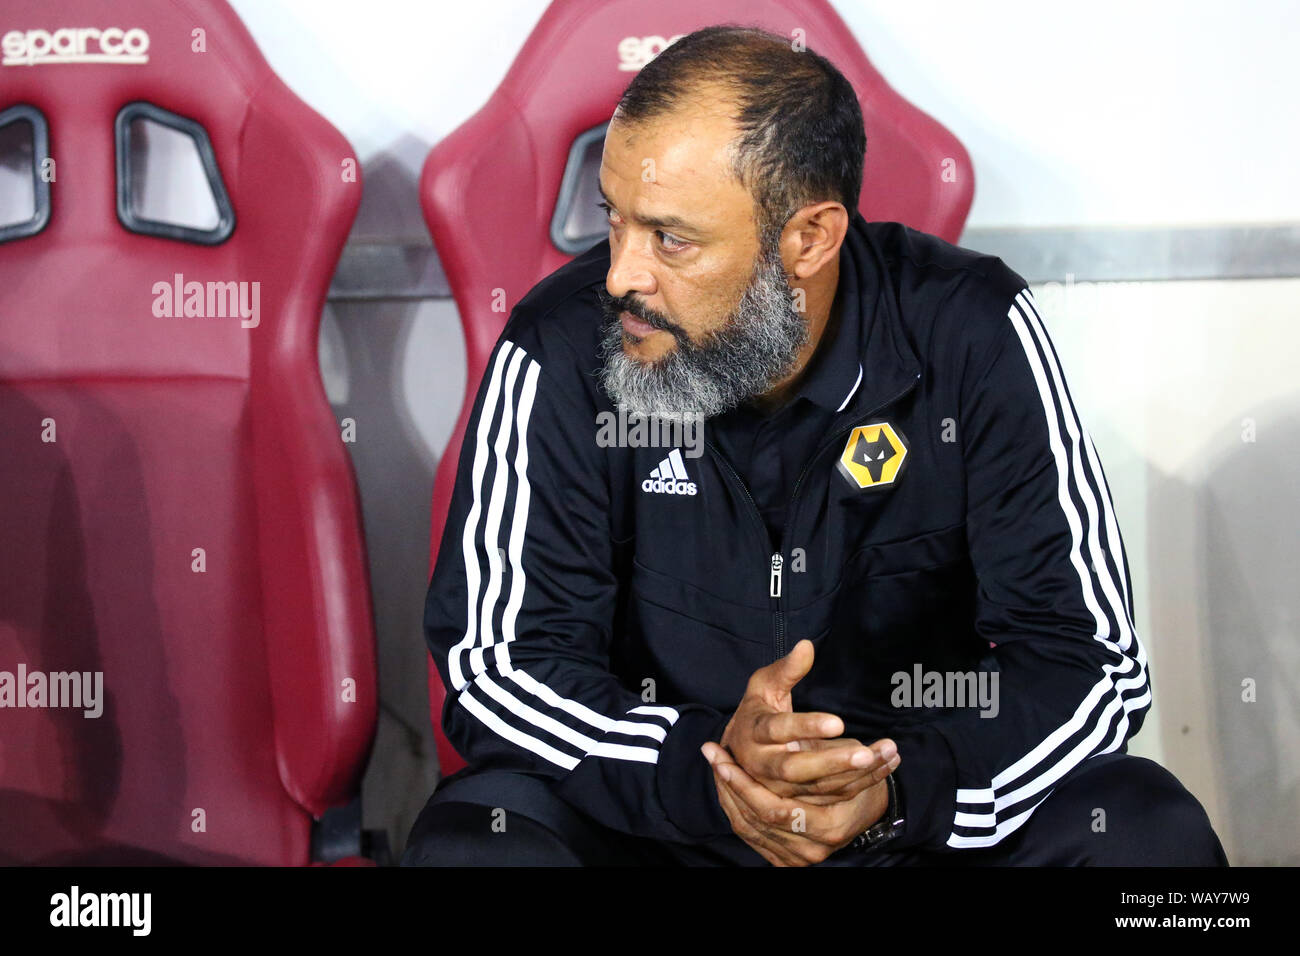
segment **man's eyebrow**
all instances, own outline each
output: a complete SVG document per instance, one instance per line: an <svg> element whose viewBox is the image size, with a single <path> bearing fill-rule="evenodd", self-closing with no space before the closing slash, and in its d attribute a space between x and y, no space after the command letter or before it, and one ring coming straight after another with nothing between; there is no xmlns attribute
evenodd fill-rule
<svg viewBox="0 0 1300 956"><path fill-rule="evenodd" d="M676 230L697 234L704 234L705 230L675 215L661 216L647 216L640 215L631 217L640 224L651 227ZM597 189L603 200L613 208L613 204L605 192L601 183L597 180Z"/></svg>

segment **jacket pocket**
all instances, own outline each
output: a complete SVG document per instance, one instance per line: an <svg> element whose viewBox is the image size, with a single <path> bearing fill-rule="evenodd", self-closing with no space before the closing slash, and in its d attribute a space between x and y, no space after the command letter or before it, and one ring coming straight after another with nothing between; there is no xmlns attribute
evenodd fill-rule
<svg viewBox="0 0 1300 956"><path fill-rule="evenodd" d="M880 577L941 567L969 556L965 522L947 528L928 532L905 539L864 545L850 556L846 565L844 578Z"/></svg>
<svg viewBox="0 0 1300 956"><path fill-rule="evenodd" d="M920 663L929 668L944 669L962 664L980 646L974 631L977 583L970 560L964 523L904 540L864 546L850 558L835 594L831 625L835 644L853 645L852 655L873 668L893 668Z"/></svg>
<svg viewBox="0 0 1300 956"><path fill-rule="evenodd" d="M767 607L749 607L724 598L691 583L648 568L637 559L632 559L632 594L634 603L655 607L662 619L674 621L675 630L696 630L701 639L732 639L771 646L772 615Z"/></svg>
<svg viewBox="0 0 1300 956"><path fill-rule="evenodd" d="M662 701L697 702L731 713L739 701L752 672L769 662L773 641L773 619L769 609L745 606L718 597L685 581L651 570L634 559L625 617L615 639L617 657L623 662L624 678L638 685L647 678L654 679Z"/></svg>
<svg viewBox="0 0 1300 956"><path fill-rule="evenodd" d="M831 712L860 727L894 727L901 716L891 705L892 677L899 671L910 673L918 663L925 670L968 670L986 644L981 645L974 629L977 583L969 557L964 523L902 539L864 545L848 556L836 587L797 615L798 636L811 636L817 648L813 672L796 689L796 708Z"/></svg>

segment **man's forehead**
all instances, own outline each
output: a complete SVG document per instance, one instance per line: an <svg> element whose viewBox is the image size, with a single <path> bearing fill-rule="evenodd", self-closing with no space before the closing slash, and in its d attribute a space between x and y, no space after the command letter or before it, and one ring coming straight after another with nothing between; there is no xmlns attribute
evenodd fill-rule
<svg viewBox="0 0 1300 956"><path fill-rule="evenodd" d="M727 174L731 159L731 145L737 134L734 121L726 110L715 103L693 103L635 123L627 123L615 115L607 131L604 150L621 158L632 158L639 164L642 157L652 158L669 173L680 175L691 173L719 178Z"/></svg>
<svg viewBox="0 0 1300 956"><path fill-rule="evenodd" d="M600 172L600 190L608 201L614 202L610 195L631 185L631 196L619 195L621 201L635 203L635 209L619 209L621 214L639 213L646 216L664 218L675 213L703 227L749 210L749 194L733 176L731 146L736 131L728 115L694 110L678 111L634 125L613 121L607 133Z"/></svg>

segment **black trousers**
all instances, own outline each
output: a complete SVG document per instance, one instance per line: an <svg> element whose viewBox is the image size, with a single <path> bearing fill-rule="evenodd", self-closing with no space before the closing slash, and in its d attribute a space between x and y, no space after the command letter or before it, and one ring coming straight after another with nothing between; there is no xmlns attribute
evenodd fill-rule
<svg viewBox="0 0 1300 956"><path fill-rule="evenodd" d="M869 853L845 847L817 866L1078 866L1227 866L1229 862L1202 806L1169 771L1149 759L1113 752L1090 758L1064 777L1024 824L990 848L936 851L880 849ZM674 865L769 865L734 834L699 846L636 838L602 826L556 797L545 778L515 772L465 770L442 781L416 820L401 862L403 866Z"/></svg>

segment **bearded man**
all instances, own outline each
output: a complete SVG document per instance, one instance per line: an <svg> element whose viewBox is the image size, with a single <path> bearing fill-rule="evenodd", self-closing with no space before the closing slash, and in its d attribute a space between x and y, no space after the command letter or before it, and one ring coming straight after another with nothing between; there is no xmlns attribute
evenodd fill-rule
<svg viewBox="0 0 1300 956"><path fill-rule="evenodd" d="M632 80L610 122L598 177L610 237L539 283L512 312L477 392L425 612L426 639L449 693L442 725L470 766L440 783L408 840L404 864L690 864L791 865L1227 863L1203 808L1165 768L1125 752L1151 704L1147 656L1135 628L1127 559L1102 469L1025 281L1002 263L893 222L867 223L858 212L866 139L855 91L828 60L756 29L714 26L679 39ZM704 448L614 447L596 440L597 422L618 413L704 423Z"/></svg>

